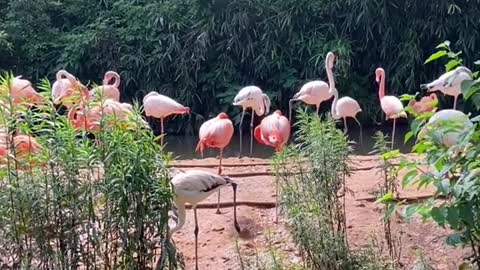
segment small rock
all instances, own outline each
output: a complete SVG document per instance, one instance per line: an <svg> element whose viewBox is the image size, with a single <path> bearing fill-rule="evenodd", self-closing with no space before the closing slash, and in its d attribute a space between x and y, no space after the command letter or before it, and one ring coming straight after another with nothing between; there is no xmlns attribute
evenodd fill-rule
<svg viewBox="0 0 480 270"><path fill-rule="evenodd" d="M230 258L223 256L220 258L222 259L224 263L230 260Z"/></svg>
<svg viewBox="0 0 480 270"><path fill-rule="evenodd" d="M363 203L361 203L355 206L359 207L365 207L367 206Z"/></svg>
<svg viewBox="0 0 480 270"><path fill-rule="evenodd" d="M252 242L248 242L244 244L244 246L250 248L254 248L254 246Z"/></svg>
<svg viewBox="0 0 480 270"><path fill-rule="evenodd" d="M219 232L224 230L224 227L216 227L218 228L214 228L213 231L215 232Z"/></svg>

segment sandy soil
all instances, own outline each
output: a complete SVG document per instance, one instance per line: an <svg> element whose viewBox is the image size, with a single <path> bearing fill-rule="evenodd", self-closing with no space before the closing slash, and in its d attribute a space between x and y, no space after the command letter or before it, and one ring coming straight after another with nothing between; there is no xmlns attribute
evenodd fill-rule
<svg viewBox="0 0 480 270"><path fill-rule="evenodd" d="M293 263L300 261L298 252L290 238L281 216L279 224L274 224L275 214L275 208L263 209L244 206L238 206L238 220L242 230L241 235L237 234L233 226L233 208L223 208L221 214L215 214L216 209L198 209L199 223L199 268L212 270L239 269L240 261L237 246L244 256L255 256L273 247L282 252L282 256ZM348 193L346 200L348 235L349 243L354 248L369 246L373 239L381 240L383 233L381 218L380 206L372 202L364 201L359 199L371 196L370 192L374 190L380 179L375 166L379 163L374 156L355 156L354 160L355 166L364 169L356 171L347 181L348 188L354 191L355 197ZM416 258L416 250L422 250L430 260L433 267L438 270L457 269L462 260L462 256L469 251L445 245L445 239L449 232L431 223L424 224L419 219L408 223L398 217L393 225L401 241L401 259L402 269L410 269ZM275 202L274 177L268 175L233 178L239 183L238 190L238 201ZM189 210L187 214L187 222L182 230L174 234L173 238L179 249L184 255L187 269L194 269L194 256L193 213ZM224 175L254 172L270 172L269 160L244 157L243 159L233 158L224 159L226 166L223 171ZM198 169L216 172L217 168L207 166L218 164L218 160L211 158L197 160L179 160L175 164L193 166L189 169L182 166L181 170ZM418 191L413 188L400 191L400 196L413 196L432 193L430 189ZM232 193L230 189L223 189L222 194L222 201L232 201ZM217 196L213 194L205 203L215 203ZM227 166L242 163L253 165L238 167ZM260 164L255 166L251 163Z"/></svg>

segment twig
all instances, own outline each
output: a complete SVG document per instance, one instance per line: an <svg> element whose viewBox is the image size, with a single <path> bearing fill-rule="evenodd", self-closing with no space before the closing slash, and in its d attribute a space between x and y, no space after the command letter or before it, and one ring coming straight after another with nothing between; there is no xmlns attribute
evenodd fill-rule
<svg viewBox="0 0 480 270"><path fill-rule="evenodd" d="M264 209L273 208L275 207L275 202L265 202L245 201L237 201L237 206L244 205L242 206L247 206L256 208L260 208ZM197 205L197 209L212 209L217 208L217 203L202 203L204 204L199 204ZM233 206L233 202L221 202L220 204L220 208L234 207ZM191 209L191 205L186 205L186 209Z"/></svg>

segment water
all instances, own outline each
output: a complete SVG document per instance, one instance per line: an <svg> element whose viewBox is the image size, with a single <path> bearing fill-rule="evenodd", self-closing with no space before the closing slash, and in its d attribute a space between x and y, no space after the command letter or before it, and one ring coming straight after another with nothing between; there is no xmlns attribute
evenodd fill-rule
<svg viewBox="0 0 480 270"><path fill-rule="evenodd" d="M165 140L166 144L165 148L167 152L172 152L177 159L186 159L201 158L200 153L194 151L199 140L197 136L181 136L167 135ZM358 143L353 144L354 154L361 155L368 155L372 150L375 143L373 137L376 131L380 130L385 134L391 135L392 128L391 123L373 128L364 128L363 133L363 144ZM257 143L254 137L253 152L252 156L249 154L250 144L250 132L245 130L243 138L243 156L249 157L266 158L271 158L274 152L273 148ZM408 125L397 125L395 137L395 148L399 149L401 153L406 153L410 152L414 140L412 139L406 144L404 144L404 136L408 130ZM239 153L239 135L235 134L230 143L224 150L224 157L238 157ZM358 127L349 127L348 135L350 140L358 142L360 133ZM218 149L207 149L204 152L204 157L216 157L219 153Z"/></svg>

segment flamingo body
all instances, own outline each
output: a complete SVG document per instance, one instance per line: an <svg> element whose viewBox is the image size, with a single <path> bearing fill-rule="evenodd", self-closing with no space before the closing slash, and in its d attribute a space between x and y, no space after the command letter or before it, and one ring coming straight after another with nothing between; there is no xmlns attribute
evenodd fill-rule
<svg viewBox="0 0 480 270"><path fill-rule="evenodd" d="M406 113L404 111L403 113L404 107L401 101L397 97L393 96L385 96L380 99L381 104L381 107L386 116L386 119L396 119L402 117L406 117Z"/></svg>
<svg viewBox="0 0 480 270"><path fill-rule="evenodd" d="M120 101L120 92L119 88L120 84L120 75L117 73L113 71L107 71L104 76L103 83L103 85L95 88L90 91L90 95L94 97L97 95L97 92L100 92L104 99L111 99L115 101ZM112 79L114 80L113 84L109 84Z"/></svg>
<svg viewBox="0 0 480 270"><path fill-rule="evenodd" d="M64 70L59 70L56 75L56 80L52 86L52 96L54 104L62 104L68 108L70 108L77 104L79 104L89 99L90 93L86 87L82 84L71 74Z"/></svg>
<svg viewBox="0 0 480 270"><path fill-rule="evenodd" d="M34 104L38 104L44 101L43 96L38 93L32 86L30 81L21 78L21 76L16 76L18 77L13 78L11 85L11 89L10 93L12 98L12 102L17 105L23 103Z"/></svg>
<svg viewBox="0 0 480 270"><path fill-rule="evenodd" d="M234 132L234 128L231 121L225 113L220 113L218 116L205 122L200 128L199 132L199 136L200 140L197 146L197 151L203 152L206 147L217 148L222 149L226 147L230 142Z"/></svg>
<svg viewBox="0 0 480 270"><path fill-rule="evenodd" d="M431 135L437 138L440 138L441 143L448 147L449 147L457 143L460 136L469 131L473 126L473 124L470 120L467 115L460 111L451 109L444 109L434 114L429 120L419 133L418 136L419 139L423 138L428 130L431 130ZM455 122L460 125L460 130L451 130L447 132L443 132L441 128L445 121L449 121Z"/></svg>
<svg viewBox="0 0 480 270"><path fill-rule="evenodd" d="M310 81L303 85L299 92L296 93L293 98L295 100L300 100L307 104L320 106L321 102L328 100L332 97L332 95L329 90L329 86L326 82L322 81Z"/></svg>
<svg viewBox="0 0 480 270"><path fill-rule="evenodd" d="M185 114L190 112L189 108L184 106L172 99L166 96L160 94L154 91L146 95L143 100L145 112L146 116L151 116L157 118L164 118L174 114Z"/></svg>
<svg viewBox="0 0 480 270"><path fill-rule="evenodd" d="M283 147L288 141L290 134L290 125L289 121L286 117L282 115L281 111L277 110L272 114L266 117L262 120L260 125L255 128L255 137L259 143L274 147L276 151L281 151Z"/></svg>
<svg viewBox="0 0 480 270"><path fill-rule="evenodd" d="M433 93L428 96L425 96L420 99L420 101L412 100L409 103L409 105L416 114L419 114L436 111L436 107L438 103L438 99L435 93Z"/></svg>
<svg viewBox="0 0 480 270"><path fill-rule="evenodd" d="M252 108L258 116L261 116L269 113L271 102L267 95L263 93L263 92L259 87L255 86L248 86L241 89L237 94L234 99L233 105L240 106L245 110L248 108Z"/></svg>

